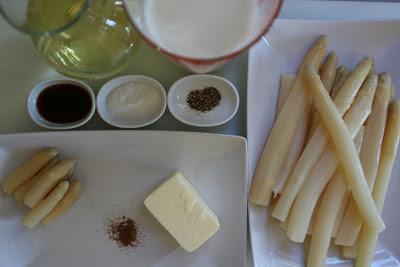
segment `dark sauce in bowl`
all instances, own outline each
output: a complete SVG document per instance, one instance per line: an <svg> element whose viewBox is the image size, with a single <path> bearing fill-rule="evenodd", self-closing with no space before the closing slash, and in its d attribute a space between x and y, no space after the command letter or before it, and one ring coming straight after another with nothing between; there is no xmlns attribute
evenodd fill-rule
<svg viewBox="0 0 400 267"><path fill-rule="evenodd" d="M55 84L48 87L39 94L36 104L39 114L48 121L55 123L70 123L79 121L85 118L90 112L92 108L92 99L90 94L83 88L77 84L67 83Z"/></svg>

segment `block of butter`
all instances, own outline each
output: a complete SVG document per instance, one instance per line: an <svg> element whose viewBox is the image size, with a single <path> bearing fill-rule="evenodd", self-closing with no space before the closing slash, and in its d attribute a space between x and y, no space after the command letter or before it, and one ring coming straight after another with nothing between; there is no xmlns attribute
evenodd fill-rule
<svg viewBox="0 0 400 267"><path fill-rule="evenodd" d="M214 235L219 228L219 222L217 217L214 212L210 209L201 197L182 174L178 172L162 184L152 193L146 198L144 203L147 208L176 240L182 248L191 253L198 248L212 236Z"/></svg>

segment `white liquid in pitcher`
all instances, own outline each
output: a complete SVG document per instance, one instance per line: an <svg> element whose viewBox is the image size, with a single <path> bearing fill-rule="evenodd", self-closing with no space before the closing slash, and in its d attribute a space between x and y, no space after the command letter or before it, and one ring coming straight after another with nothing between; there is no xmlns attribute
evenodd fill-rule
<svg viewBox="0 0 400 267"><path fill-rule="evenodd" d="M146 0L144 8L147 28L152 38L164 49L175 54L197 58L210 58L222 56L230 53L242 47L244 43L249 41L251 29L252 19L256 11L255 1L251 0Z"/></svg>

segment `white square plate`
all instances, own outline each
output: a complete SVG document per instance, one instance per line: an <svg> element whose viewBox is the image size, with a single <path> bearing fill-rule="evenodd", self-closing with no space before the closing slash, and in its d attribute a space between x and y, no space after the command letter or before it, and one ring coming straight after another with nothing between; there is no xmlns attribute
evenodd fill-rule
<svg viewBox="0 0 400 267"><path fill-rule="evenodd" d="M219 267L244 266L246 259L247 185L246 140L240 137L198 133L142 131L107 131L89 132L60 132L8 135L0 136L0 177L4 175L40 147L53 146L59 149L63 158L73 158L77 160L77 169L74 176L81 181L83 190L80 198L70 211L48 228L40 224L31 231L18 223L27 208L2 192L0 198L0 267L63 267L78 266L93 267L106 266L121 267L126 266L185 267L189 266L204 267ZM194 252L188 253L181 249L177 243L146 209L143 204L144 199L153 189L177 170L181 171L219 217L221 227L213 237ZM123 251L105 236L103 219L119 215L130 215L138 222L140 231L144 236L138 248L132 251Z"/></svg>
<svg viewBox="0 0 400 267"><path fill-rule="evenodd" d="M390 71L394 85L400 86L400 21L361 21L357 22L335 21L315 21L277 20L266 37L251 49L249 56L247 117L247 131L249 155L249 175L252 177L264 144L275 119L276 102L279 88L280 74L285 73L295 73L305 53L317 36L324 34L328 35L329 41L329 50L337 51L340 63L352 68L362 57L369 55L375 58L377 71ZM271 219L267 215L266 209L249 204L249 224L254 262L256 267L275 266L303 266L302 247L289 242L281 228ZM400 179L396 179L400 174L400 160L397 160L393 172L393 177L387 198L383 216L386 223L386 229L380 236L380 241L375 257L374 266L400 266L389 253L395 257L400 258L399 228L400 216L398 211ZM333 266L352 266L349 262L336 260L335 251L331 251L326 263Z"/></svg>

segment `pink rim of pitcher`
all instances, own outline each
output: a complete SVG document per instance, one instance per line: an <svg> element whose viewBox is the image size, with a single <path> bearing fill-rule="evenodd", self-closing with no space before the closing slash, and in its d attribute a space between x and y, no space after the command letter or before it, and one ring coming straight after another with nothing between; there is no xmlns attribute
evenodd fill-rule
<svg viewBox="0 0 400 267"><path fill-rule="evenodd" d="M196 65L205 65L212 64L220 62L227 61L234 58L252 46L262 38L268 31L272 25L273 21L277 18L282 6L283 0L277 0L277 3L272 15L269 20L265 25L265 26L255 38L243 47L233 52L226 55L221 56L214 58L210 58L204 59L187 57L175 54L167 51L159 46L152 40L144 34L136 24L129 13L128 8L125 1L123 1L128 18L131 20L133 26L142 39L147 43L153 48L165 55L176 61L180 62L185 61L191 64Z"/></svg>

